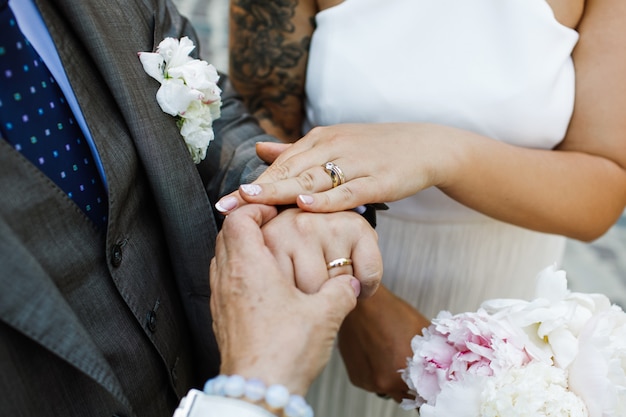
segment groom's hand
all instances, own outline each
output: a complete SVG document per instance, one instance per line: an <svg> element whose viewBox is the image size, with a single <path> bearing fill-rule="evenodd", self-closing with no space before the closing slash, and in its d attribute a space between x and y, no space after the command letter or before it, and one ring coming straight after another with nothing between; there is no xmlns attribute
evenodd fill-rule
<svg viewBox="0 0 626 417"><path fill-rule="evenodd" d="M315 213L305 212L297 208L292 208L283 211L263 227L263 233L266 244L279 263L283 272L293 278L299 288L306 293L315 293L328 278L341 274L351 274L361 282L361 298L369 297L376 291L382 276L382 261L377 241L377 234L362 216L351 211L331 213ZM351 265L328 268L328 263L343 258L352 260Z"/></svg>
<svg viewBox="0 0 626 417"><path fill-rule="evenodd" d="M343 319L355 306L360 283L351 276L345 274L326 281L315 294L306 294L295 287L292 276L283 274L277 261L266 245L260 227L276 215L276 208L268 206L248 205L227 217L217 240L215 257L212 261L210 279L212 292L210 301L214 328L221 354L221 372L225 374L237 374L249 378L260 378L267 384L279 383L288 387L292 393L304 394L310 384L328 360L338 330Z"/></svg>

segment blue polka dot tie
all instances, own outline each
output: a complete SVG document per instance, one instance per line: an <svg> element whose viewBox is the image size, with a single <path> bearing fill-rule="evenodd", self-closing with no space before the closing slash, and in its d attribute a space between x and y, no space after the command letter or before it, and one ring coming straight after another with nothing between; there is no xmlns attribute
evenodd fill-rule
<svg viewBox="0 0 626 417"><path fill-rule="evenodd" d="M107 195L88 143L77 124L61 90L40 57L22 33L6 0L0 0L0 133L17 150L54 181L85 213L97 226L102 228L106 225L108 208Z"/></svg>

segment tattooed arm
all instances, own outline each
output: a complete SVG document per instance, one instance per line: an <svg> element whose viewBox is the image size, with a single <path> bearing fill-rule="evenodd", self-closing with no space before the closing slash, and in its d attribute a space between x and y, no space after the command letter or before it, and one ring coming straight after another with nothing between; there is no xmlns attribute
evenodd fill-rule
<svg viewBox="0 0 626 417"><path fill-rule="evenodd" d="M229 75L235 88L239 91L250 110L259 120L263 128L268 132L287 142L295 141L300 138L303 113L305 75L310 39L314 26L314 17L317 11L317 4L315 0L278 0L270 1L248 0L230 0L230 38Z"/></svg>

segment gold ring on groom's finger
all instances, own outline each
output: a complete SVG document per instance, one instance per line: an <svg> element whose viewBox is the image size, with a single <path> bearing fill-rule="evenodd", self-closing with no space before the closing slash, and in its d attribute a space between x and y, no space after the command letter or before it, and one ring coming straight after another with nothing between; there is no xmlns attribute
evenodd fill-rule
<svg viewBox="0 0 626 417"><path fill-rule="evenodd" d="M330 175L332 183L332 188L334 188L345 183L345 177L343 172L335 163L328 161L323 166L326 171Z"/></svg>
<svg viewBox="0 0 626 417"><path fill-rule="evenodd" d="M352 265L352 260L348 258L339 258L327 263L327 269L329 270L336 267L347 266Z"/></svg>

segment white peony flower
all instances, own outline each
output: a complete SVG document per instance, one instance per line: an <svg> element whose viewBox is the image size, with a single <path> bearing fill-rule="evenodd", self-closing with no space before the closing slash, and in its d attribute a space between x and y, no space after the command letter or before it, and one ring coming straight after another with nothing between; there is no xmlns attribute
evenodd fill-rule
<svg viewBox="0 0 626 417"><path fill-rule="evenodd" d="M448 396L450 390L475 391L477 378L491 376L505 369L522 366L531 360L524 348L526 338L523 332L504 321L496 320L482 309L474 313L465 313L452 316L447 312L440 313L428 328L424 329L423 334L415 336L411 343L414 354L402 376L417 399L413 402L404 401L403 408L416 408L425 403L429 405L440 405L441 398Z"/></svg>
<svg viewBox="0 0 626 417"><path fill-rule="evenodd" d="M590 417L621 417L626 416L626 315L619 306L614 306L597 314L587 322L580 335L579 342L579 354L569 368L571 390L576 393L584 400L588 407Z"/></svg>
<svg viewBox="0 0 626 417"><path fill-rule="evenodd" d="M419 417L480 417L480 396L489 377L485 376L471 375L466 375L463 381L449 382L443 385L440 393L437 398L436 402L423 404L419 409Z"/></svg>
<svg viewBox="0 0 626 417"><path fill-rule="evenodd" d="M584 417L588 415L585 405L581 399L568 389L567 376L565 371L549 364L534 361L523 367L512 368L486 380L481 394L480 407L480 412L473 416L488 417Z"/></svg>
<svg viewBox="0 0 626 417"><path fill-rule="evenodd" d="M401 402L404 409L419 408L421 417L524 417L528 416L563 417L626 417L626 315L620 307L612 305L606 296L599 294L586 294L568 291L565 273L551 266L538 275L537 297L533 300L498 299L486 301L477 312L452 315L447 312L440 313L422 335L415 336L411 344L413 355L402 375L415 399Z"/></svg>
<svg viewBox="0 0 626 417"><path fill-rule="evenodd" d="M214 137L212 125L214 120L220 117L221 99L221 90L218 86L219 75L215 67L203 61L195 59L189 56L195 46L189 38L185 37L179 40L172 38L166 38L159 45L156 52L140 52L139 57L145 72L162 84L156 94L157 102L165 113L178 118L178 124L186 144L195 163L200 163L206 156L206 152L210 142Z"/></svg>
<svg viewBox="0 0 626 417"><path fill-rule="evenodd" d="M545 269L538 275L537 296L533 301L511 300L492 300L484 303L480 306L499 320L505 320L522 329L526 332L529 338L528 352L533 358L541 361L552 360L560 367L565 368L572 362L578 353L578 336L584 325L594 314L609 307L611 302L605 296L594 294L573 293L567 290L567 282L565 272L556 270L555 265Z"/></svg>

